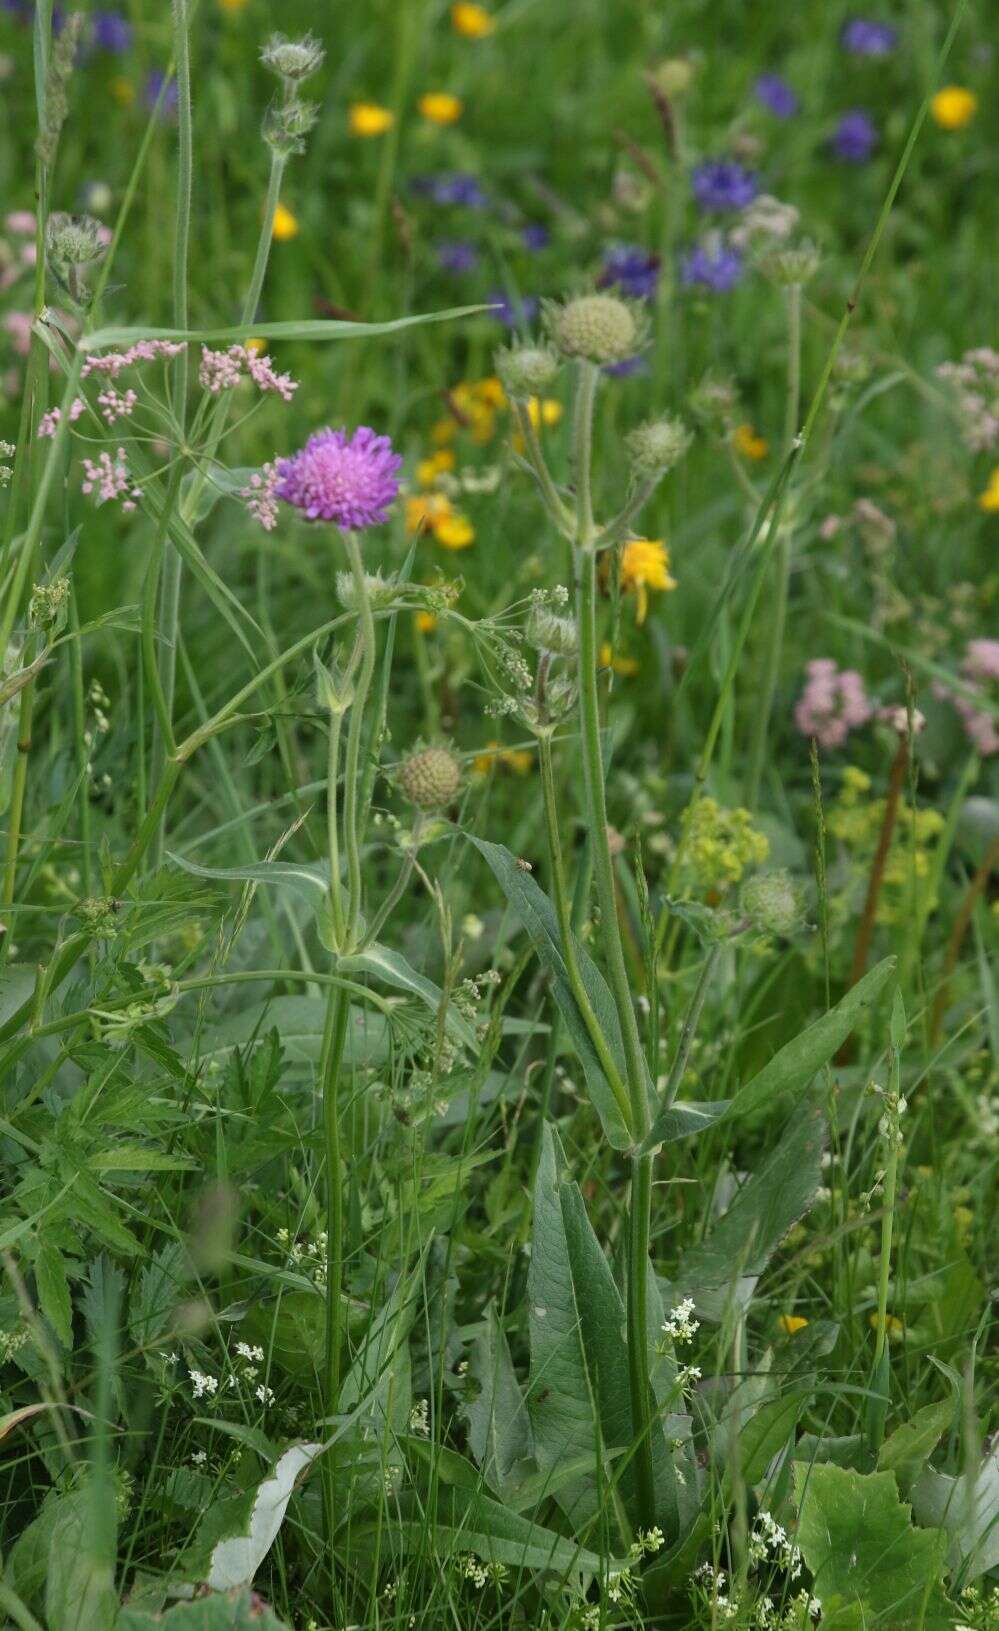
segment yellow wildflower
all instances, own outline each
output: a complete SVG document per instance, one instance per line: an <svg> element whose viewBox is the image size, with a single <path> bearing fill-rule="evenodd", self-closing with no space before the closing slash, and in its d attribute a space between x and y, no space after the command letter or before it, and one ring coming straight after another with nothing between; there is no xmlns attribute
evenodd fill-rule
<svg viewBox="0 0 999 1631"><path fill-rule="evenodd" d="M245 346L246 350L256 356L263 354L267 351L267 343L265 339L258 337L252 337L245 340Z"/></svg>
<svg viewBox="0 0 999 1631"><path fill-rule="evenodd" d="M275 210L272 228L272 235L275 240L282 242L294 239L299 231L299 223L294 214L283 204L279 202Z"/></svg>
<svg viewBox="0 0 999 1631"><path fill-rule="evenodd" d="M233 14L243 11L248 0L218 0L221 9L226 12Z"/></svg>
<svg viewBox="0 0 999 1631"><path fill-rule="evenodd" d="M502 384L498 377L492 376L487 376L472 383L469 387L475 397L493 407L501 409L507 407L507 398Z"/></svg>
<svg viewBox="0 0 999 1631"><path fill-rule="evenodd" d="M437 617L424 609L415 613L415 627L420 634L425 635L434 632L437 627Z"/></svg>
<svg viewBox="0 0 999 1631"><path fill-rule="evenodd" d="M808 1326L808 1320L802 1316L782 1314L778 1318L778 1326L785 1334L792 1335Z"/></svg>
<svg viewBox="0 0 999 1631"><path fill-rule="evenodd" d="M485 7L470 0L459 0L451 9L451 19L453 28L458 34L470 39L480 39L488 36L495 30L495 21Z"/></svg>
<svg viewBox="0 0 999 1631"><path fill-rule="evenodd" d="M380 136L389 130L394 122L394 115L390 110L375 103L362 101L351 105L348 115L348 125L351 134L358 137L369 138Z"/></svg>
<svg viewBox="0 0 999 1631"><path fill-rule="evenodd" d="M989 513L999 512L999 466L995 466L988 479L985 490L979 495L978 504L981 509Z"/></svg>
<svg viewBox="0 0 999 1631"><path fill-rule="evenodd" d="M405 519L407 532L411 534L433 529L442 520L451 515L451 504L444 494L437 493L423 493L416 495L410 495L405 502Z"/></svg>
<svg viewBox="0 0 999 1631"><path fill-rule="evenodd" d="M930 106L931 114L938 126L946 130L955 130L965 128L976 114L978 100L975 93L966 88L950 84L937 92L931 100Z"/></svg>
<svg viewBox="0 0 999 1631"><path fill-rule="evenodd" d="M668 548L663 540L632 539L625 544L621 555L620 584L624 592L634 592L636 596L636 621L640 626L645 620L648 608L648 590L667 591L677 588L677 583L669 572L670 560Z"/></svg>
<svg viewBox="0 0 999 1631"><path fill-rule="evenodd" d="M526 775L531 771L534 761L534 756L531 751L522 749L504 749L494 740L487 744L485 750L476 755L473 761L473 772L480 776L488 774L495 763L509 769L518 775Z"/></svg>
<svg viewBox="0 0 999 1631"><path fill-rule="evenodd" d="M433 532L438 543L450 550L458 551L470 546L475 541L475 530L467 516L453 512L433 522Z"/></svg>
<svg viewBox="0 0 999 1631"><path fill-rule="evenodd" d="M531 422L535 428L546 427L551 427L559 423L563 415L563 405L556 399L539 399L535 397L528 400L527 411Z"/></svg>
<svg viewBox="0 0 999 1631"><path fill-rule="evenodd" d="M438 419L431 428L430 438L435 445L444 445L454 440L460 428L458 421L452 416L448 416Z"/></svg>
<svg viewBox="0 0 999 1631"><path fill-rule="evenodd" d="M769 442L764 438L758 435L751 424L747 422L738 425L733 432L732 439L735 450L747 458L756 461L766 458L769 451Z"/></svg>
<svg viewBox="0 0 999 1631"><path fill-rule="evenodd" d="M122 106L129 106L134 103L136 94L134 84L123 76L115 76L110 83L110 90L115 101Z"/></svg>
<svg viewBox="0 0 999 1631"><path fill-rule="evenodd" d="M637 659L617 656L608 642L604 642L601 647L599 657L599 664L601 668L610 668L615 673L623 677L632 677L639 672L640 665Z"/></svg>
<svg viewBox="0 0 999 1631"><path fill-rule="evenodd" d="M421 116L431 123L444 126L453 124L459 120L463 112L464 106L462 100L452 93L444 92L428 92L419 98L418 109Z"/></svg>
<svg viewBox="0 0 999 1631"><path fill-rule="evenodd" d="M419 461L416 468L417 481L421 487L432 487L440 474L453 471L456 461L454 452L450 449L442 448L429 456Z"/></svg>
<svg viewBox="0 0 999 1631"><path fill-rule="evenodd" d="M891 1314L886 1314L885 1321L885 1327L889 1339L897 1339L901 1337L904 1331L904 1325L901 1319ZM880 1323L878 1313L873 1311L869 1318L871 1328L878 1331Z"/></svg>

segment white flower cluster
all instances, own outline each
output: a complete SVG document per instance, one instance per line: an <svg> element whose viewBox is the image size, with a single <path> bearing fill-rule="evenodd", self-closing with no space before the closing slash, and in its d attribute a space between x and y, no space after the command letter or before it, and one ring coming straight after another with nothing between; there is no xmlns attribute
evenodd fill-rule
<svg viewBox="0 0 999 1631"><path fill-rule="evenodd" d="M787 1572L792 1580L797 1579L801 1572L802 1562L800 1550L789 1539L783 1526L776 1521L769 1512L763 1510L757 1515L749 1540L748 1553L750 1562L755 1565L770 1563L778 1566Z"/></svg>
<svg viewBox="0 0 999 1631"><path fill-rule="evenodd" d="M686 1297L669 1312L661 1328L663 1332L674 1344L690 1342L699 1328L700 1322L692 1317L695 1305L692 1298Z"/></svg>
<svg viewBox="0 0 999 1631"><path fill-rule="evenodd" d="M425 1437L429 1436L429 1401L425 1398L421 1398L411 1409L409 1419L410 1430L414 1433Z"/></svg>

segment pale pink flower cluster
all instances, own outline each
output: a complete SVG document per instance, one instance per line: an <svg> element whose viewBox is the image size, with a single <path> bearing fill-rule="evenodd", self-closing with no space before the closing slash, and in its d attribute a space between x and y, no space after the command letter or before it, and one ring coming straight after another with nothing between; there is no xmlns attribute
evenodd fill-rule
<svg viewBox="0 0 999 1631"><path fill-rule="evenodd" d="M62 416L60 407L54 407L43 415L40 420L37 434L41 438L50 438L55 436L56 430ZM68 422L72 423L76 421L85 410L86 404L82 398L76 397L68 410Z"/></svg>
<svg viewBox="0 0 999 1631"><path fill-rule="evenodd" d="M834 748L842 746L851 730L868 722L874 710L866 694L862 678L855 670L839 670L834 659L820 658L808 662L805 688L795 707L795 723L804 735L815 738L821 747Z"/></svg>
<svg viewBox="0 0 999 1631"><path fill-rule="evenodd" d="M14 284L25 270L35 265L37 257L34 239L35 229L35 215L29 211L20 210L8 213L4 220L4 229L15 238L25 240L14 246L0 240L0 291Z"/></svg>
<svg viewBox="0 0 999 1631"><path fill-rule="evenodd" d="M994 710L976 705L968 696L952 692L946 686L938 685L935 689L938 696L951 701L961 717L966 733L976 752L984 758L999 751L999 737ZM993 701L999 702L999 640L977 639L969 642L961 668L967 686L979 694L983 702L987 700L989 691L993 691Z"/></svg>
<svg viewBox="0 0 999 1631"><path fill-rule="evenodd" d="M163 340L146 340L135 343L124 351L98 354L88 358L81 370L81 379L95 373L103 374L115 381L121 371L138 363L175 358L184 350L183 343Z"/></svg>
<svg viewBox="0 0 999 1631"><path fill-rule="evenodd" d="M987 451L999 443L999 354L986 346L966 351L958 362L943 363L936 370L937 376L954 388L962 437L967 447L974 452Z"/></svg>
<svg viewBox="0 0 999 1631"><path fill-rule="evenodd" d="M239 491L238 496L244 500L249 514L265 530L270 531L276 526L278 515L278 502L275 490L280 477L275 461L270 461L251 476L248 485Z"/></svg>
<svg viewBox="0 0 999 1631"><path fill-rule="evenodd" d="M299 384L287 374L277 374L268 358L240 345L232 345L225 351L216 351L202 345L202 359L199 371L199 381L203 388L216 395L235 386L243 376L244 368L261 392L275 392L286 402L290 402Z"/></svg>
<svg viewBox="0 0 999 1631"><path fill-rule="evenodd" d="M101 451L96 461L87 458L83 460L85 479L82 485L82 492L86 495L94 495L98 506L109 501L122 500L122 510L127 513L135 510L137 500L142 497L142 490L132 484L127 465L125 450L119 447L113 459L107 451Z"/></svg>
<svg viewBox="0 0 999 1631"><path fill-rule="evenodd" d="M120 418L130 416L138 400L135 390L130 388L121 393L115 384L110 383L98 394L97 401L104 419L110 427Z"/></svg>

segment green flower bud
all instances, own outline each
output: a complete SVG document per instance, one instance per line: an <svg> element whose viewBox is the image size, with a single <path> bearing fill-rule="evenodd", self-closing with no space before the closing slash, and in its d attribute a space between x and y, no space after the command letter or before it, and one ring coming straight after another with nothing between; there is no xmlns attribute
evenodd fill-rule
<svg viewBox="0 0 999 1631"><path fill-rule="evenodd" d="M29 622L33 628L49 632L54 637L64 627L68 613L70 583L68 577L60 576L45 584L38 584L33 587L28 608Z"/></svg>
<svg viewBox="0 0 999 1631"><path fill-rule="evenodd" d="M574 656L578 648L578 636L575 623L572 619L558 615L542 604L534 603L529 614L526 629L526 638L535 649L566 657Z"/></svg>
<svg viewBox="0 0 999 1631"><path fill-rule="evenodd" d="M354 686L345 669L336 661L330 668L322 661L317 648L313 653L313 660L318 706L332 715L342 715L348 710L354 699Z"/></svg>
<svg viewBox="0 0 999 1631"><path fill-rule="evenodd" d="M74 215L58 212L49 217L46 230L46 257L51 270L77 305L88 304L87 273L104 255L109 235L101 223L89 215Z"/></svg>
<svg viewBox="0 0 999 1631"><path fill-rule="evenodd" d="M549 345L526 345L500 349L495 356L496 371L505 390L510 397L519 400L526 400L542 394L549 389L558 375L560 364L558 356Z"/></svg>
<svg viewBox="0 0 999 1631"><path fill-rule="evenodd" d="M668 98L682 97L690 88L696 73L696 65L687 58L673 58L662 61L651 71L649 78L655 90Z"/></svg>
<svg viewBox="0 0 999 1631"><path fill-rule="evenodd" d="M419 748L402 761L396 773L396 782L404 796L420 810L429 811L443 808L453 802L461 789L463 778L461 763L449 747L439 745Z"/></svg>
<svg viewBox="0 0 999 1631"><path fill-rule="evenodd" d="M383 577L380 571L373 574L364 574L367 594L373 610L382 610L394 604L399 592L399 584L394 576ZM354 577L351 571L336 572L336 596L346 611L355 613L359 611L359 598Z"/></svg>
<svg viewBox="0 0 999 1631"><path fill-rule="evenodd" d="M816 244L806 239L796 244L773 247L762 259L763 270L778 284L785 287L803 287L813 278L820 264L820 256Z"/></svg>
<svg viewBox="0 0 999 1631"><path fill-rule="evenodd" d="M601 366L625 360L639 350L645 339L645 327L634 306L614 295L603 293L594 293L576 297L561 305L548 306L546 316L552 336L562 355L585 359Z"/></svg>
<svg viewBox="0 0 999 1631"><path fill-rule="evenodd" d="M274 153L281 157L302 154L305 150L305 138L313 128L319 116L319 104L294 99L288 102L272 104L265 116L262 130L263 138Z"/></svg>
<svg viewBox="0 0 999 1631"><path fill-rule="evenodd" d="M738 407L738 392L733 380L707 373L691 393L689 400L690 408L697 418L719 428L726 428L731 424Z"/></svg>
<svg viewBox="0 0 999 1631"><path fill-rule="evenodd" d="M791 936L803 923L803 905L801 889L785 868L752 876L743 886L740 898L741 909L759 930L783 937Z"/></svg>
<svg viewBox="0 0 999 1631"><path fill-rule="evenodd" d="M298 40L290 40L279 33L274 33L261 51L261 60L266 67L286 81L299 84L316 72L324 60L325 51L321 44L311 33Z"/></svg>
<svg viewBox="0 0 999 1631"><path fill-rule="evenodd" d="M691 434L681 420L665 417L658 420L648 421L632 430L626 438L626 446L632 467L636 475L642 478L650 478L664 475L685 456L692 440Z"/></svg>

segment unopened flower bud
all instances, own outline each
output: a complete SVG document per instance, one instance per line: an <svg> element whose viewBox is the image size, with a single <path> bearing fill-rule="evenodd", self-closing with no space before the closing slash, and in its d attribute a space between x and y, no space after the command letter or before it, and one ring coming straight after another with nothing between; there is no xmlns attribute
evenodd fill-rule
<svg viewBox="0 0 999 1631"><path fill-rule="evenodd" d="M578 648L578 637L575 623L572 619L559 616L544 605L535 603L532 607L527 621L526 638L535 649L566 657L575 655Z"/></svg>
<svg viewBox="0 0 999 1631"><path fill-rule="evenodd" d="M671 58L660 62L651 72L649 77L654 89L669 98L676 98L685 94L692 84L696 71L696 65L687 58Z"/></svg>
<svg viewBox="0 0 999 1631"><path fill-rule="evenodd" d="M396 773L397 785L406 798L420 810L428 811L441 809L453 802L461 789L463 777L461 764L456 755L446 746L439 745L417 749L401 762Z"/></svg>
<svg viewBox="0 0 999 1631"><path fill-rule="evenodd" d="M665 417L658 420L648 421L632 430L626 438L627 451L634 472L641 478L650 478L664 475L684 457L692 440L691 434L681 420Z"/></svg>
<svg viewBox="0 0 999 1631"><path fill-rule="evenodd" d="M784 937L793 934L803 921L803 905L799 886L785 868L752 876L742 887L740 902L741 910L759 930Z"/></svg>
<svg viewBox="0 0 999 1631"><path fill-rule="evenodd" d="M288 102L272 104L265 115L262 131L264 140L276 155L287 158L305 152L305 138L313 128L319 116L319 107L317 103L301 101L296 98Z"/></svg>
<svg viewBox="0 0 999 1631"><path fill-rule="evenodd" d="M878 709L878 719L886 724L902 738L908 737L911 724L911 732L913 736L924 730L926 723L925 715L918 709L913 709L910 715L906 706L902 705L892 706L888 705Z"/></svg>
<svg viewBox="0 0 999 1631"><path fill-rule="evenodd" d="M48 584L38 584L33 587L29 603L29 620L33 628L46 631L53 635L57 634L66 623L70 590L70 583L67 577L61 575Z"/></svg>
<svg viewBox="0 0 999 1631"><path fill-rule="evenodd" d="M549 306L546 314L552 336L563 356L581 358L603 366L622 361L634 355L644 342L644 326L635 307L613 294L595 293L577 297L561 305Z"/></svg>
<svg viewBox="0 0 999 1631"><path fill-rule="evenodd" d="M787 244L772 248L763 258L763 268L776 284L786 287L803 287L813 278L820 264L820 256L816 245L805 238L796 244Z"/></svg>
<svg viewBox="0 0 999 1631"><path fill-rule="evenodd" d="M86 282L87 273L104 255L110 236L107 228L91 216L58 212L49 217L46 230L46 258L51 269L76 304L86 306L89 297Z"/></svg>
<svg viewBox="0 0 999 1631"><path fill-rule="evenodd" d="M354 687L345 670L336 662L330 668L321 660L317 649L313 654L313 659L318 706L332 715L342 715L348 710L354 700Z"/></svg>
<svg viewBox="0 0 999 1631"><path fill-rule="evenodd" d="M707 373L692 391L689 400L691 409L697 418L717 428L723 428L732 423L738 403L738 391L732 380Z"/></svg>
<svg viewBox="0 0 999 1631"><path fill-rule="evenodd" d="M398 594L399 587L394 575L386 578L379 572L366 574L364 579L368 599L373 610L382 610L394 604ZM346 611L356 613L360 608L357 585L351 571L337 572L335 580L337 597Z"/></svg>
<svg viewBox="0 0 999 1631"><path fill-rule="evenodd" d="M559 357L549 345L542 344L501 348L495 356L496 371L505 390L509 396L518 400L525 400L541 395L550 388L558 374L560 366Z"/></svg>
<svg viewBox="0 0 999 1631"><path fill-rule="evenodd" d="M325 58L325 50L313 35L308 34L299 40L289 40L279 33L274 33L261 51L261 60L265 66L289 83L301 83L317 71Z"/></svg>

